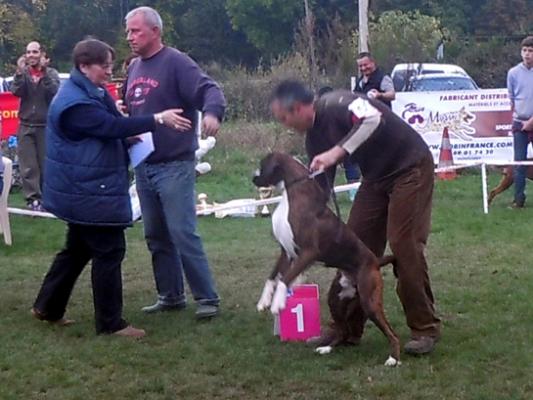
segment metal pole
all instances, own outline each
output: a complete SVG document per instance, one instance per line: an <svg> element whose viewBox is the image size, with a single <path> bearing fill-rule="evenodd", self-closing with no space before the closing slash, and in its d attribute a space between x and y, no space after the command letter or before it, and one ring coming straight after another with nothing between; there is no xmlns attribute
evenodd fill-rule
<svg viewBox="0 0 533 400"><path fill-rule="evenodd" d="M486 164L482 163L481 167L482 183L483 207L484 213L484 214L488 214L488 205L487 184L487 179Z"/></svg>
<svg viewBox="0 0 533 400"><path fill-rule="evenodd" d="M368 42L369 38L368 21L368 14L369 0L358 0L359 24L359 53L364 52L368 52L369 50Z"/></svg>

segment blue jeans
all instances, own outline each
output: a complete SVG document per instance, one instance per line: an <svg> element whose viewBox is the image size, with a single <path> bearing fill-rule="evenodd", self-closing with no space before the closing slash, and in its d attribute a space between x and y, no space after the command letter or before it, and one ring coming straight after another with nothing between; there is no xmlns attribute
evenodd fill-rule
<svg viewBox="0 0 533 400"><path fill-rule="evenodd" d="M360 178L360 173L359 168L357 164L352 162L347 156L343 161L343 165L345 170L345 176L348 183L352 183L359 180Z"/></svg>
<svg viewBox="0 0 533 400"><path fill-rule="evenodd" d="M218 305L219 299L200 237L197 233L197 223L195 199L195 161L174 161L172 162L152 164L142 163L135 169L136 185L140 201L146 241L152 256L152 262L155 280L160 302L169 305L185 304L186 300L184 291L183 274L184 272L194 298L199 304Z"/></svg>
<svg viewBox="0 0 533 400"><path fill-rule="evenodd" d="M514 167L514 201L519 204L523 204L525 202L526 172L527 166L523 165L517 166ZM530 140L527 132L523 131L513 131L514 141L513 140L514 155L514 161L525 161L527 158L527 150Z"/></svg>

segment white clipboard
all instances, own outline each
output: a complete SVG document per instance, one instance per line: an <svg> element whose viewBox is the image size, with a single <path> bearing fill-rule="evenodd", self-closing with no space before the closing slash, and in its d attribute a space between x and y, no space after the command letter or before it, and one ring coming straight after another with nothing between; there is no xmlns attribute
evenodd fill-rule
<svg viewBox="0 0 533 400"><path fill-rule="evenodd" d="M147 132L137 136L142 140L132 145L131 145L128 151L132 167L135 168L149 156L155 149L153 141L152 132Z"/></svg>

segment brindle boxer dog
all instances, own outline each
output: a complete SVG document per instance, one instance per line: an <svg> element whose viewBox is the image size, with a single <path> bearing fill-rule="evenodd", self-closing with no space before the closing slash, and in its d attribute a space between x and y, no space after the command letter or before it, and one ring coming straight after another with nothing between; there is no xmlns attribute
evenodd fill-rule
<svg viewBox="0 0 533 400"><path fill-rule="evenodd" d="M287 287L293 283L294 279L314 262L319 261L330 267L339 268L338 276L330 291L330 298L333 292L339 299L342 306L331 310L335 327L346 327L357 321L346 321L347 316L353 316L352 308L360 309L361 314L353 318L370 318L388 339L390 346L390 354L384 365L393 366L400 364L400 341L386 319L383 308L383 284L378 259L359 239L327 206L328 196L314 179L309 178L309 169L286 153L271 153L261 161L261 167L253 179L254 184L259 187L282 184L284 188L281 201L272 216L273 233L281 246L281 253L265 285L257 307L260 312L269 307L273 314L278 314L286 305ZM328 347L340 344L348 339L339 328ZM320 347L316 350L321 353L329 352L326 347ZM331 308L333 301L328 301Z"/></svg>

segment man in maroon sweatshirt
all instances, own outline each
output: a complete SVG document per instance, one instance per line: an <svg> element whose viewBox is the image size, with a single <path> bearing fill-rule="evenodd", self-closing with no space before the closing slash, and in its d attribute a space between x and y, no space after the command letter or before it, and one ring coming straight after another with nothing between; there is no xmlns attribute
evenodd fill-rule
<svg viewBox="0 0 533 400"><path fill-rule="evenodd" d="M128 111L132 116L158 112L170 108L182 110L182 115L175 127L181 134L176 135L172 128L159 124L152 133L155 150L135 168L136 181L148 247L152 254L152 261L158 297L155 304L142 308L145 313L179 310L186 306L183 275L186 277L197 305L196 317L200 319L213 317L219 313L219 299L200 237L196 229L196 200L194 195L195 175L195 150L199 147L196 132L196 112L202 111L202 132L207 135L215 135L218 131L224 114L226 103L220 87L187 55L162 43L162 21L160 15L151 7L139 7L129 12L126 18L127 39L132 51L139 56L130 63L127 76L125 101Z"/></svg>

